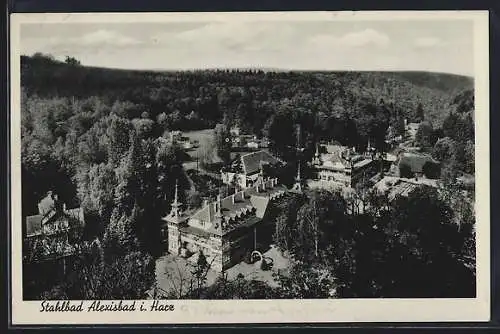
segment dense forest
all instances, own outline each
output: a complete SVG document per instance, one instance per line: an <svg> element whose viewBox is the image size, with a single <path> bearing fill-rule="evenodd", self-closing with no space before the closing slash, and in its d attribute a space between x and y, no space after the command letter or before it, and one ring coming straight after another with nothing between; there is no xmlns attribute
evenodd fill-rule
<svg viewBox="0 0 500 334"><path fill-rule="evenodd" d="M75 299L93 298L97 295L109 298L142 298L153 277L151 260L160 253L159 219L169 211L175 182L179 183L181 201L195 207L201 196L189 182L201 183L202 177L183 171L184 151L165 136L170 131L215 128L215 152L225 162L230 156L223 140L230 126L237 125L248 133L270 138L270 150L286 160L293 160L296 123L302 124L302 141L311 156L317 140L334 140L363 149L368 140L382 150L389 125L401 133L404 120L422 122L417 135L417 143L445 165L443 176L453 190L455 177L461 172L474 174L474 98L471 78L443 74L371 72L270 72L258 70L224 70L177 72L148 72L85 67L72 57L61 63L47 55L35 54L21 59L22 172L23 216L35 214L38 201L51 189L72 206L82 205L86 215L85 240L102 240L96 252L99 260L85 256L75 263L74 273L61 293ZM343 202L333 195L313 195L285 211L295 213L291 217L276 216L278 229L286 232L287 237L276 236L284 251L295 253L298 262L326 265L331 254L301 254L298 249L310 249L308 234L293 235L297 230L308 231L285 224L301 224L315 201L334 203L341 207ZM407 211L409 215L430 208L449 221L448 204L437 201L436 194L422 194L405 209L388 209L371 217L359 217L359 224L367 218L372 227L380 220L393 221L396 229L401 225L416 240L421 232L399 215ZM117 281L115 286L109 286L112 272L121 266L131 272L141 291L127 289L130 282ZM394 231L380 233L370 230L381 244L387 239L395 240ZM325 224L344 216L344 210L325 212ZM457 231L458 247L471 238L471 231ZM352 287L346 287L339 296L365 295ZM364 235L364 227L357 232L344 230L352 238ZM81 275L91 275L96 285L90 289L83 284L91 278ZM453 256L462 257L463 249L453 249ZM410 278L405 276L400 283L402 290ZM342 268L351 278L355 269ZM433 240L429 245L436 248L442 240ZM293 240L297 245L284 246L285 240ZM353 245L369 240L352 240ZM417 254L419 266L423 260L421 254ZM282 284L293 284L282 277ZM334 237L324 232L324 239ZM450 189L450 196L459 201ZM373 252L384 251L373 247Z"/></svg>

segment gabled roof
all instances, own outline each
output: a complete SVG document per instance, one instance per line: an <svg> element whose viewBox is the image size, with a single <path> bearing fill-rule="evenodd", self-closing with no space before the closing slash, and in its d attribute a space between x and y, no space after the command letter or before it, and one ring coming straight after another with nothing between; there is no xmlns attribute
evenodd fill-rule
<svg viewBox="0 0 500 334"><path fill-rule="evenodd" d="M39 214L43 216L47 215L50 211L54 209L55 205L55 201L52 197L52 193L50 192L49 192L46 197L45 197L39 202L38 206Z"/></svg>
<svg viewBox="0 0 500 334"><path fill-rule="evenodd" d="M266 151L259 151L251 153L241 156L243 172L248 175L253 174L260 171L261 163L266 164L274 164L279 162L279 160Z"/></svg>

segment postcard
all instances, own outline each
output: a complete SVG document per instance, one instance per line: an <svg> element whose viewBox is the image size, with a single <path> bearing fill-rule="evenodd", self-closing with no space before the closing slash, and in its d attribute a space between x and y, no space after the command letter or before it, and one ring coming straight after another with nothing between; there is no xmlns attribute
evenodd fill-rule
<svg viewBox="0 0 500 334"><path fill-rule="evenodd" d="M356 12L117 13L11 14L10 200L11 292L12 325L109 324L205 324L248 323L463 322L490 320L489 89L488 13L484 11Z"/></svg>

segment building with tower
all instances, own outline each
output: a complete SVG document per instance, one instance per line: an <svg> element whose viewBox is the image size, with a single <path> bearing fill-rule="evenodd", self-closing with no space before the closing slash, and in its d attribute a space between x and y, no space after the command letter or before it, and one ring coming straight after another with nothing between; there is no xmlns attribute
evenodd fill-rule
<svg viewBox="0 0 500 334"><path fill-rule="evenodd" d="M271 222L266 219L269 206L285 194L286 188L279 185L277 178L266 177L260 172L251 187L247 187L223 198L219 195L215 201L205 201L200 209L188 212L183 211L177 195L177 184L171 211L163 220L162 233L169 253L181 256L193 262L201 252L205 257L213 270L222 271L238 263L250 252L259 248L260 244L265 243L269 235L268 230Z"/></svg>
<svg viewBox="0 0 500 334"><path fill-rule="evenodd" d="M340 188L349 187L353 188L359 184L373 177L378 171L377 167L378 165L375 151L369 142L365 154L359 154L353 148L337 145L325 145L326 153L320 154L318 148L311 164L316 172L316 180L323 184L329 188L336 187Z"/></svg>

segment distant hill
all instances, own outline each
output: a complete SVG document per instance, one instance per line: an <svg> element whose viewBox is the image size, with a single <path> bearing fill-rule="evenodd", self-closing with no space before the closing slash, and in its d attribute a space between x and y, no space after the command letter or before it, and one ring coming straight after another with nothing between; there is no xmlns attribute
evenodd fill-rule
<svg viewBox="0 0 500 334"><path fill-rule="evenodd" d="M148 71L111 69L67 64L44 56L21 56L21 83L25 93L29 95L35 94L41 97L68 97L87 98L93 96L98 96L108 103L118 100L131 102L142 106L150 113L152 118L163 112L169 114L177 111L184 116L194 112L202 118L211 118L207 125L212 125L222 117L221 111L213 111L215 103L220 106L221 90L226 90L233 100L225 107L237 109L246 97L244 91L250 91L252 99L264 108L267 103L279 103L284 99L306 101L303 107L328 114L342 100L369 100L376 104L381 99L401 110L405 116L411 119L417 104L422 103L427 119L440 124L452 106L453 98L460 92L473 89L473 78L450 74L419 72L392 72L368 71L334 72L308 71L285 71L270 69L208 70L182 72L176 71Z"/></svg>

